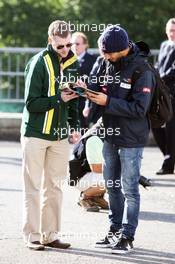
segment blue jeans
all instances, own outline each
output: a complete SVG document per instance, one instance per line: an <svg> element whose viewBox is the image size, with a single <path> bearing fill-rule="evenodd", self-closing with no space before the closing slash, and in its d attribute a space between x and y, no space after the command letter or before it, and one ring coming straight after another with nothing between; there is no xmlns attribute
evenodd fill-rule
<svg viewBox="0 0 175 264"><path fill-rule="evenodd" d="M104 141L103 152L104 161L103 170L106 187L108 191L109 197L109 208L110 206L109 215L110 226L111 232L122 228L122 234L128 238L133 240L138 222L139 211L140 205L140 200L139 187L138 187L140 175L140 170L143 148L119 148L114 145Z"/></svg>

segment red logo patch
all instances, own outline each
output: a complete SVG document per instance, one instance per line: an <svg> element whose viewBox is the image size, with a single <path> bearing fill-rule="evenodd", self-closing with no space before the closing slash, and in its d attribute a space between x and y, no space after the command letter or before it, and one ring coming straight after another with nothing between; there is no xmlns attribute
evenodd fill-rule
<svg viewBox="0 0 175 264"><path fill-rule="evenodd" d="M151 91L151 89L146 87L144 87L143 90L144 93L150 93Z"/></svg>
<svg viewBox="0 0 175 264"><path fill-rule="evenodd" d="M103 86L102 89L102 90L105 94L107 91L107 86Z"/></svg>

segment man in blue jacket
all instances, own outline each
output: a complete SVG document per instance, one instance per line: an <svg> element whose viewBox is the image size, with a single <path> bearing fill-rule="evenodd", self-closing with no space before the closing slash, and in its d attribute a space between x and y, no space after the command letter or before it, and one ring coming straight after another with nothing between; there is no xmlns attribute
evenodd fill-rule
<svg viewBox="0 0 175 264"><path fill-rule="evenodd" d="M147 115L155 85L155 78L153 73L146 65L147 56L149 52L149 48L143 41L137 45L129 41L127 32L121 27L114 25L107 28L102 34L100 38L100 49L106 62L106 82L104 87L101 87L99 79L91 88L99 92L98 94L88 93L89 99L99 105L103 105L103 122L106 130L106 134L103 150L104 164L103 171L107 189L109 194L109 204L110 208L109 213L110 229L108 234L105 238L96 243L96 247L112 247L112 253L126 253L133 249L132 243L138 223L138 219L140 203L140 197L138 185L140 174L140 170L143 148L147 142L149 131L149 121ZM145 64L145 71L136 79L133 78L135 72Z"/></svg>

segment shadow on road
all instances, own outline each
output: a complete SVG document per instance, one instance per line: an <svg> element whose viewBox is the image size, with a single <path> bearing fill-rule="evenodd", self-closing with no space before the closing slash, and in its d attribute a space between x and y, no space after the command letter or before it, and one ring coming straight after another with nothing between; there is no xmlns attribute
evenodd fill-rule
<svg viewBox="0 0 175 264"><path fill-rule="evenodd" d="M170 178L164 179L161 178L151 179L152 187L169 187L174 188L175 186L175 176L174 174L174 179L171 178L170 180Z"/></svg>
<svg viewBox="0 0 175 264"><path fill-rule="evenodd" d="M168 181L172 182L170 181L174 182L175 180L175 176L174 174L174 179L170 178L160 178L152 179L153 182L162 181L167 181L168 183Z"/></svg>
<svg viewBox="0 0 175 264"><path fill-rule="evenodd" d="M0 193L1 191L5 192L3 191L8 192L22 192L22 190L20 189L14 189L4 188L0 188Z"/></svg>
<svg viewBox="0 0 175 264"><path fill-rule="evenodd" d="M141 211L139 215L139 219L151 221L157 221L164 222L175 223L175 214L163 213L153 212L147 211L149 212L143 211Z"/></svg>
<svg viewBox="0 0 175 264"><path fill-rule="evenodd" d="M18 158L5 157L1 156L0 159L0 164L7 164L11 165L20 166L22 165L22 159Z"/></svg>
<svg viewBox="0 0 175 264"><path fill-rule="evenodd" d="M152 263L157 264L163 263L162 264L168 263L171 264L175 264L175 253L170 253L151 250L139 248L135 248L134 251L126 255L117 255L111 254L111 250L109 249L105 252L103 251L107 249L95 250L93 250L76 248L68 249L64 251L57 249L51 249L49 248L45 250L52 251L58 251L63 254L70 254L82 256L86 256L94 258L94 256L98 263L98 261L102 261L102 259L111 260L117 260L121 262L121 263L124 262L138 264L148 264ZM89 259L89 262L91 262L91 259Z"/></svg>

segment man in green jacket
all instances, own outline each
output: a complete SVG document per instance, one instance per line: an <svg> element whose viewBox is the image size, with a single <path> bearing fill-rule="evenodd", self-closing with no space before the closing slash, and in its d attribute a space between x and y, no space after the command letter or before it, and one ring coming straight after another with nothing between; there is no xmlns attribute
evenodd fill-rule
<svg viewBox="0 0 175 264"><path fill-rule="evenodd" d="M24 204L23 233L27 248L37 250L42 250L47 246L57 248L66 248L70 247L70 243L63 243L58 239L57 234L60 229L61 206L62 196L61 186L66 175L66 170L69 151L69 146L67 137L71 135L71 140L74 144L80 135L77 133L78 127L77 94L71 92L71 94L61 90L61 86L64 81L67 81L74 76L76 79L77 69L77 61L76 57L71 50L71 35L67 22L56 20L49 25L48 32L48 45L46 49L37 54L28 62L25 72L25 104L21 129L21 140L23 155Z"/></svg>

